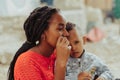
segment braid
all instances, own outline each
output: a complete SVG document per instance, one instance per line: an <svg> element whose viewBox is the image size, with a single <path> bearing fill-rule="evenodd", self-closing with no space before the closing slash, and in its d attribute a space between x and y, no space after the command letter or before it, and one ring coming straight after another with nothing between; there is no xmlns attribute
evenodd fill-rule
<svg viewBox="0 0 120 80"><path fill-rule="evenodd" d="M45 6L41 8L39 7L34 10L32 11L34 12L31 12L30 16L27 18L24 24L24 29L27 41L26 39L26 41L16 53L12 61L11 62L8 72L8 80L14 80L14 69L15 63L17 59L19 56L20 55L24 52L35 46L36 46L36 41L40 40L41 38L42 33L46 30L49 26L48 20L50 19L52 15L58 12L59 10L55 8L51 8L47 6Z"/></svg>
<svg viewBox="0 0 120 80"><path fill-rule="evenodd" d="M43 33L44 30L48 28L48 21L51 17L51 15L52 15L58 11L59 10L49 8L47 7L48 8L44 7L41 9L44 11L38 10L38 8L34 10L26 21L24 25L24 30L26 30L26 32L27 40L31 42L34 42L40 39L40 34Z"/></svg>

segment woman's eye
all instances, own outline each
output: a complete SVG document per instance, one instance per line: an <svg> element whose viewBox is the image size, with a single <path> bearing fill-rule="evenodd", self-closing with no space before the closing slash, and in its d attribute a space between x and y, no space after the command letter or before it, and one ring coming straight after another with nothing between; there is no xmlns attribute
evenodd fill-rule
<svg viewBox="0 0 120 80"><path fill-rule="evenodd" d="M59 26L58 30L59 28L59 31L63 31L64 30L63 26Z"/></svg>
<svg viewBox="0 0 120 80"><path fill-rule="evenodd" d="M63 26L62 24L58 26L58 30L61 31L65 30L64 29L64 24Z"/></svg>
<svg viewBox="0 0 120 80"><path fill-rule="evenodd" d="M57 30L62 31L63 31L63 28L60 28Z"/></svg>

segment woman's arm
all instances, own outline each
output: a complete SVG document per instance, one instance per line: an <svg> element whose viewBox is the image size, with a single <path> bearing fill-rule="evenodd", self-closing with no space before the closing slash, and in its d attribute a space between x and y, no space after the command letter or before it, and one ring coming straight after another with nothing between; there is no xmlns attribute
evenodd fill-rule
<svg viewBox="0 0 120 80"><path fill-rule="evenodd" d="M68 48L69 42L66 37L60 37L58 40L56 47L56 57L55 70L55 79L53 80L64 80L65 79L66 67L67 61L69 57L70 53L70 50L72 49Z"/></svg>

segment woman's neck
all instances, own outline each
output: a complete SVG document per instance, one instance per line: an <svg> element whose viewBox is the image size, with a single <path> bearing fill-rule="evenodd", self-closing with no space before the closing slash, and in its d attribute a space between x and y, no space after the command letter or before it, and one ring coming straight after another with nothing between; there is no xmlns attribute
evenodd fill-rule
<svg viewBox="0 0 120 80"><path fill-rule="evenodd" d="M45 43L42 43L38 45L33 48L32 50L44 56L48 57L53 53L54 49L54 48L49 45Z"/></svg>
<svg viewBox="0 0 120 80"><path fill-rule="evenodd" d="M37 46L39 51L40 51L40 55L41 54L44 56L48 57L53 53L54 49L52 47L48 46L43 46L39 45L41 46Z"/></svg>

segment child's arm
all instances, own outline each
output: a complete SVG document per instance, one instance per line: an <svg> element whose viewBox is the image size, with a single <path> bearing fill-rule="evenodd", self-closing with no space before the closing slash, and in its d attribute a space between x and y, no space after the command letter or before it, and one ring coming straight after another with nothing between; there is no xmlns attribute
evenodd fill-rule
<svg viewBox="0 0 120 80"><path fill-rule="evenodd" d="M103 79L104 78L104 80L113 80L114 78L110 71L104 62L102 62L102 60L95 55L94 55L90 53L87 53L84 55L84 61L83 62L85 64L83 68L86 68L82 70L88 71L87 72L91 73L92 76L94 77L96 75L97 77L96 76L94 80L97 80L96 78L98 78L98 80ZM87 68L86 66L88 66ZM86 63L86 64L85 63Z"/></svg>
<svg viewBox="0 0 120 80"><path fill-rule="evenodd" d="M112 74L105 63L103 61L102 63L102 59L101 61L97 56L96 58L96 62L98 65L97 74L100 76L95 80L113 80L114 78Z"/></svg>

